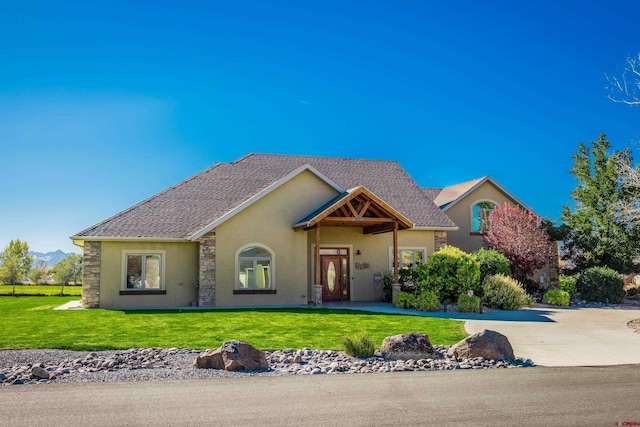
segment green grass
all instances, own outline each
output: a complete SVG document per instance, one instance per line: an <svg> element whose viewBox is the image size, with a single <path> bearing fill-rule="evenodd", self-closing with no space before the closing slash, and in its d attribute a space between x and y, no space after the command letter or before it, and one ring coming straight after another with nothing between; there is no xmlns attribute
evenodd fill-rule
<svg viewBox="0 0 640 427"><path fill-rule="evenodd" d="M61 285L16 285L16 295L23 296L59 296L61 291ZM81 296L82 288L81 286L65 286L64 295L69 296ZM0 296L12 295L13 286L9 285L0 285Z"/></svg>
<svg viewBox="0 0 640 427"><path fill-rule="evenodd" d="M105 310L101 309L53 311L52 309L74 299L73 297L0 297L0 307L2 330L0 334L0 349L35 348L53 348L83 350L122 349L134 347L172 347L201 349L218 347L223 341L233 339L245 340L261 350L294 348L343 349L342 338L354 332L365 332L378 348L386 336L409 332L426 332L433 344L447 345L455 343L467 336L462 322L444 319L324 309L266 309L244 310L171 310L161 311Z"/></svg>

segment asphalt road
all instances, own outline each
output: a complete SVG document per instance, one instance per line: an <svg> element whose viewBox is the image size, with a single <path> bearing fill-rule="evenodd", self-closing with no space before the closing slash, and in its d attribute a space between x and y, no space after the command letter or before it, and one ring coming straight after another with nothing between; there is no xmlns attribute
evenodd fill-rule
<svg viewBox="0 0 640 427"><path fill-rule="evenodd" d="M375 374L323 375L300 377L257 377L188 381L164 381L115 383L56 384L0 387L0 426L78 426L217 425L232 426L333 425L364 426L383 425L406 426L429 425L485 425L489 426L539 425L543 426L582 425L640 425L619 423L640 423L640 365L625 366L515 369Z"/></svg>

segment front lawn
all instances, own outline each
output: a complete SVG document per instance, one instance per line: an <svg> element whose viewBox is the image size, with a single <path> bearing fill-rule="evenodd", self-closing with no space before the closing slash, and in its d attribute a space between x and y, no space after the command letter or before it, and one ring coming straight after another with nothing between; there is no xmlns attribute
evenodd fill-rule
<svg viewBox="0 0 640 427"><path fill-rule="evenodd" d="M61 292L61 285L16 285L16 295L25 296L58 296ZM68 296L81 296L82 290L82 286L65 286L63 295ZM12 295L13 289L13 285L0 285L0 296Z"/></svg>
<svg viewBox="0 0 640 427"><path fill-rule="evenodd" d="M353 311L322 309L266 309L244 310L175 310L153 311L119 310L71 310L53 311L55 307L78 298L68 297L0 297L0 307L2 330L0 337L0 349L33 348L54 348L80 350L124 349L134 347L171 347L201 349L218 347L223 341L233 339L245 340L260 349L267 350L292 348L341 349L343 335L365 331L378 347L386 336L409 332L426 332L433 344L450 345L466 337L463 322L444 319L368 313Z"/></svg>

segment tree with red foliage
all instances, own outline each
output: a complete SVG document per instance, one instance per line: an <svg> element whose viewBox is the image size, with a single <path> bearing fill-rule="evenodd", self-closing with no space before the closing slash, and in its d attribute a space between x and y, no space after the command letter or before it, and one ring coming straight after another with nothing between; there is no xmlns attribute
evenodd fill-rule
<svg viewBox="0 0 640 427"><path fill-rule="evenodd" d="M501 253L510 261L513 277L522 282L533 274L534 270L542 268L554 254L553 248L547 231L541 227L542 223L542 218L530 210L526 210L508 203L495 207L488 216L488 228L484 235L487 245Z"/></svg>

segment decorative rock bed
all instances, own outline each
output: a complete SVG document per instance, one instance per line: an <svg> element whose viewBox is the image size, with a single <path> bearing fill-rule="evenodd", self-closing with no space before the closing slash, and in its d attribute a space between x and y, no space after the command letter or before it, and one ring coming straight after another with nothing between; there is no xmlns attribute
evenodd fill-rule
<svg viewBox="0 0 640 427"><path fill-rule="evenodd" d="M512 368L535 366L531 360L486 360L482 358L458 359L448 354L450 346L434 346L434 358L390 361L378 356L362 359L349 356L339 351L313 350L308 348L297 350L290 349L265 353L270 368L259 371L232 372L212 369L196 369L192 367L194 360L202 351L172 348L168 349L152 348L131 349L122 351L78 352L63 350L0 350L0 385L36 384L58 382L91 382L159 380L213 378L262 375L266 376L365 373L382 372Z"/></svg>

